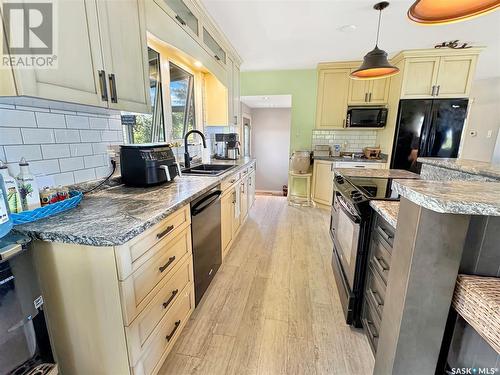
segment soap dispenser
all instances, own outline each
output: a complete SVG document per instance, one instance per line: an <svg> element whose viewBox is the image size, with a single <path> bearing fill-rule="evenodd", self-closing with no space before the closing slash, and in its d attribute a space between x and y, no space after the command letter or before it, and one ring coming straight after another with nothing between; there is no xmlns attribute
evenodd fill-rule
<svg viewBox="0 0 500 375"><path fill-rule="evenodd" d="M25 159L26 158L22 158L19 164L20 172L16 178L18 185L20 193L22 205L23 210L33 210L41 206L38 185L36 181L34 176L30 173L29 165Z"/></svg>
<svg viewBox="0 0 500 375"><path fill-rule="evenodd" d="M20 196L18 185L14 177L12 177L9 173L8 167L4 162L0 160L0 174L3 179L3 183L7 196L8 206L11 213L18 213L22 211L21 197Z"/></svg>

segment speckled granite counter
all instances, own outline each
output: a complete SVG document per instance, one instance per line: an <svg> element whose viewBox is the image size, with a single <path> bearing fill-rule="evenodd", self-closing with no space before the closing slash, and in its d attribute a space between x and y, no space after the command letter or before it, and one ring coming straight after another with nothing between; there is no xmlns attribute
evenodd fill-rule
<svg viewBox="0 0 500 375"><path fill-rule="evenodd" d="M250 165L255 160L246 158L235 162L219 161L213 161L218 164L233 164L237 166L218 177L196 176L190 176L176 177L173 183L147 188L136 188L120 185L102 190L88 195L77 208L59 215L32 223L15 227L16 231L36 239L47 241L79 244L95 246L109 246L120 245L130 240L165 218L173 212L218 184L227 177Z"/></svg>
<svg viewBox="0 0 500 375"><path fill-rule="evenodd" d="M395 169L381 169L359 168L335 168L335 170L345 176L354 177L364 177L371 178L369 177L382 178L411 178L418 179L421 177L419 175L405 170Z"/></svg>
<svg viewBox="0 0 500 375"><path fill-rule="evenodd" d="M464 159L438 158L432 158L422 157L417 159L417 160L423 164L421 174L423 179L436 180L465 180L488 181L500 181L500 165L497 165L486 162Z"/></svg>
<svg viewBox="0 0 500 375"><path fill-rule="evenodd" d="M370 206L388 222L392 227L396 228L399 210L400 201L370 200Z"/></svg>
<svg viewBox="0 0 500 375"><path fill-rule="evenodd" d="M394 180L392 185L395 192L415 203L430 210L440 213L445 213L471 215L494 216L500 216L500 184L496 182L454 181L405 180Z"/></svg>

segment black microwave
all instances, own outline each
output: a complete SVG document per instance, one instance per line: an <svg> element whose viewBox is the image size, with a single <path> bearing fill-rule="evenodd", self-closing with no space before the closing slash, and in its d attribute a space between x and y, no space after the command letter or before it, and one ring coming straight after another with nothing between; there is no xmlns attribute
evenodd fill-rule
<svg viewBox="0 0 500 375"><path fill-rule="evenodd" d="M381 128L385 127L387 119L387 115L388 111L386 107L348 107L347 115L346 120L346 128Z"/></svg>

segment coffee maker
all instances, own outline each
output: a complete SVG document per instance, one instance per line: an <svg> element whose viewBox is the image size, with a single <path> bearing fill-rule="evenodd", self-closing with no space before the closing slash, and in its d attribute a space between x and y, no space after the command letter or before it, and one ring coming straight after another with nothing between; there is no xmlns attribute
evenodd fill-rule
<svg viewBox="0 0 500 375"><path fill-rule="evenodd" d="M237 160L240 154L239 149L240 142L239 141L239 135L236 133L215 133L216 148L215 157L216 159L231 160Z"/></svg>

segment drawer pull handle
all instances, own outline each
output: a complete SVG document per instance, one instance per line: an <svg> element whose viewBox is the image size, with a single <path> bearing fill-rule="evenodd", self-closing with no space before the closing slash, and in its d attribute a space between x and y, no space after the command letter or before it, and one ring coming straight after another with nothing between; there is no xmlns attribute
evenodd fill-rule
<svg viewBox="0 0 500 375"><path fill-rule="evenodd" d="M378 297L378 293L370 288L369 291L370 295L371 293L372 298L378 306L382 306L384 305L380 298Z"/></svg>
<svg viewBox="0 0 500 375"><path fill-rule="evenodd" d="M377 229L378 227L380 234L385 238L383 239L389 240L393 239L393 235L389 233L382 227L378 226Z"/></svg>
<svg viewBox="0 0 500 375"><path fill-rule="evenodd" d="M170 304L177 294L178 293L178 289L174 289L176 290L172 291L171 295L163 304L163 308L167 308L169 304Z"/></svg>
<svg viewBox="0 0 500 375"><path fill-rule="evenodd" d="M160 239L169 233L174 229L174 225L169 225L165 230L157 234L157 239Z"/></svg>
<svg viewBox="0 0 500 375"><path fill-rule="evenodd" d="M384 271L388 271L390 268L383 259L384 258L379 257L375 257L375 260L378 266Z"/></svg>
<svg viewBox="0 0 500 375"><path fill-rule="evenodd" d="M159 271L162 272L164 272L168 267L168 266L172 264L176 258L177 257L173 256L171 257L170 257L168 261L163 266L159 267Z"/></svg>
<svg viewBox="0 0 500 375"><path fill-rule="evenodd" d="M179 320L175 322L175 326L169 335L166 335L166 339L168 343L171 340L179 326L181 322L181 320Z"/></svg>
<svg viewBox="0 0 500 375"><path fill-rule="evenodd" d="M374 326L374 325L373 321L369 320L367 320L367 329L371 337L376 338L378 337L378 333L377 332L373 332L371 328L369 327Z"/></svg>
<svg viewBox="0 0 500 375"><path fill-rule="evenodd" d="M230 184L234 184L232 183L236 182L236 179L232 179L231 181L230 179Z"/></svg>

